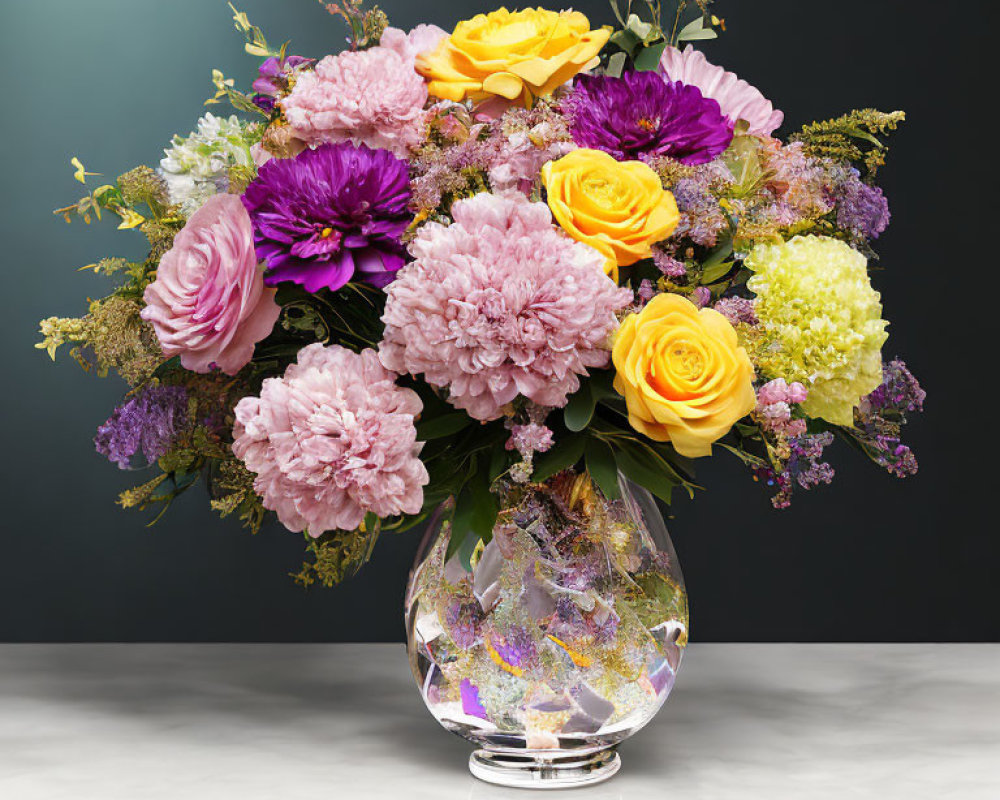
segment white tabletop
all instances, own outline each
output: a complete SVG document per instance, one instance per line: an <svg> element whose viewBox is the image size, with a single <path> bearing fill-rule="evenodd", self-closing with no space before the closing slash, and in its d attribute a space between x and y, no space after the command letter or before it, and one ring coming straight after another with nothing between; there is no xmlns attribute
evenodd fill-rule
<svg viewBox="0 0 1000 800"><path fill-rule="evenodd" d="M422 706L401 645L0 645L0 798L7 800L91 800L367 798L491 799L528 797L529 793L481 784L467 773L468 744L441 729ZM1000 645L855 645L695 644L689 649L673 695L654 722L621 747L623 771L604 785L556 793L560 800L666 800L676 798L811 800L869 798L996 800L1000 797Z"/></svg>

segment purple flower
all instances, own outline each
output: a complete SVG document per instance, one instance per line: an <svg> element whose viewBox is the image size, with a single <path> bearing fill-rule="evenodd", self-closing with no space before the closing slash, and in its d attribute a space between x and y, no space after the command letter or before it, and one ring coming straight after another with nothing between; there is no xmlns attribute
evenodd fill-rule
<svg viewBox="0 0 1000 800"><path fill-rule="evenodd" d="M98 428L94 441L97 451L119 465L121 469L129 468L132 457L141 450L146 459L151 463L165 455L188 426L188 400L185 388L174 386L150 386L117 408L106 422Z"/></svg>
<svg viewBox="0 0 1000 800"><path fill-rule="evenodd" d="M460 690L463 712L468 715L488 719L488 715L479 698L479 689L468 678L464 678L460 685Z"/></svg>
<svg viewBox="0 0 1000 800"><path fill-rule="evenodd" d="M704 97L698 87L665 80L656 72L626 72L621 78L605 76L580 76L563 106L570 119L573 138L581 146L605 151L620 160L646 159L657 156L668 156L686 164L702 164L713 160L727 148L733 137L732 126L722 114L718 101Z"/></svg>
<svg viewBox="0 0 1000 800"><path fill-rule="evenodd" d="M259 108L269 113L274 110L278 96L288 91L289 87L289 80L298 68L313 63L312 59L292 55L282 59L272 56L264 60L258 68L258 78L253 82L252 87L256 93L251 99Z"/></svg>
<svg viewBox="0 0 1000 800"><path fill-rule="evenodd" d="M406 163L388 152L342 142L304 151L292 159L272 159L261 167L257 178L248 187L242 199L253 221L257 256L268 263L265 283L272 286L287 280L303 286L312 293L322 288L339 289L360 273L360 278L379 288L389 284L404 263L405 249L400 239L412 219L407 208L411 196Z"/></svg>
<svg viewBox="0 0 1000 800"><path fill-rule="evenodd" d="M833 194L837 208L837 226L859 239L875 239L888 227L890 219L888 202L880 188L871 186L860 180L859 172L852 167L848 172L847 177L834 188Z"/></svg>

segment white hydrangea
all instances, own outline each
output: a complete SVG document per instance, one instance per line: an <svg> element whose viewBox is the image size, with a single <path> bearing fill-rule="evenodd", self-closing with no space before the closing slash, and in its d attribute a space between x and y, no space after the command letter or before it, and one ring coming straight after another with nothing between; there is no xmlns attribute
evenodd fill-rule
<svg viewBox="0 0 1000 800"><path fill-rule="evenodd" d="M229 170L236 166L250 166L253 161L243 128L235 115L225 119L207 112L198 122L198 128L187 137L175 135L160 164L160 171L167 184L170 200L179 205L186 216L193 214L211 196L227 189Z"/></svg>

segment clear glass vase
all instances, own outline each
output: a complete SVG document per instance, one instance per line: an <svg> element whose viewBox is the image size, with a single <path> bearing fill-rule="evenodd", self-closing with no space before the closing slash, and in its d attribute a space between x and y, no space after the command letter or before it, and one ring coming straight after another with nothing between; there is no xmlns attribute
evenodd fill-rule
<svg viewBox="0 0 1000 800"><path fill-rule="evenodd" d="M451 536L449 505L445 503L427 530L406 593L406 617L410 663L426 705L441 725L480 747L469 759L474 776L500 785L547 788L595 783L612 776L621 766L615 747L650 721L670 693L687 639L688 615L683 579L662 516L650 494L619 476L620 498L607 499L585 473L563 472L541 485L501 487L497 494L500 510L491 541L470 553L460 548L449 556Z"/></svg>

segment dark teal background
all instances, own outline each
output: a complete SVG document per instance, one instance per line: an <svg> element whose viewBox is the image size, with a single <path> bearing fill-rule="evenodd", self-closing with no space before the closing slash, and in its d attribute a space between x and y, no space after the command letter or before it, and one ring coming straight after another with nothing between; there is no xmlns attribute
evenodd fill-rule
<svg viewBox="0 0 1000 800"><path fill-rule="evenodd" d="M964 4L961 17L941 16L938 2L733 0L716 4L730 32L707 48L710 57L759 86L786 114L785 132L810 120L865 106L906 109L910 120L896 137L883 179L895 220L877 247L884 257L874 276L892 323L886 356L902 355L929 389L928 411L908 431L923 468L917 478L902 482L881 473L841 445L831 457L839 472L835 485L799 495L789 512L772 511L765 493L734 460L723 454L702 464L700 479L709 489L693 502L679 501L671 526L692 597L694 639L710 640L997 640L1000 630L995 580L1000 552L994 524L978 520L995 493L993 447L995 337L993 194L985 176L996 156L983 121L995 93L987 56L986 2ZM91 436L120 398L121 384L84 375L67 356L54 366L34 344L39 317L80 315L87 296L106 293L102 279L76 269L106 255L138 256L142 237L104 224L68 226L49 211L81 196L68 161L73 156L110 178L139 163L155 164L172 133L191 130L211 89L209 73L216 66L245 87L255 72L222 0L3 0L0 9L2 310L2 500L0 522L0 640L392 640L402 636L400 604L417 533L386 537L362 576L334 590L300 590L285 576L301 563L302 539L275 526L255 537L211 514L204 494L193 490L152 530L141 516L116 509L114 498L137 476L121 472L93 452ZM313 0L244 0L240 5L274 42L292 38L291 52L318 57L342 48L344 29ZM493 3L390 0L381 4L400 28L429 20L447 27ZM611 21L603 0L574 3L597 23Z"/></svg>

